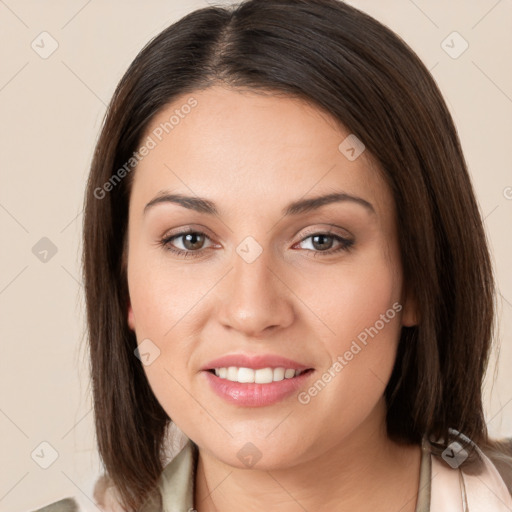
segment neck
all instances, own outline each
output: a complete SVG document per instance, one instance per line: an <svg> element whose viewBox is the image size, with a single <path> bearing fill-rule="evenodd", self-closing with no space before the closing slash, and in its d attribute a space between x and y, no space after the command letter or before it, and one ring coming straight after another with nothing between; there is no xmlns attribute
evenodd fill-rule
<svg viewBox="0 0 512 512"><path fill-rule="evenodd" d="M374 510L396 512L415 512L419 482L421 447L416 445L400 445L390 440L387 436L383 417L381 422L368 426L360 426L356 431L336 444L329 445L327 449L315 451L315 456L302 460L299 464L274 470L235 468L200 450L196 475L194 503L196 512L228 512L272 510L282 510L288 512L301 512L305 510L347 512Z"/></svg>

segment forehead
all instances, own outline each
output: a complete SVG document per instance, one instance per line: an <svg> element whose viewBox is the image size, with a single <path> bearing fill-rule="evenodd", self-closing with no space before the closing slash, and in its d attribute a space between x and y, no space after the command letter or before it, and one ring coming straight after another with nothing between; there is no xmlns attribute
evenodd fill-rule
<svg viewBox="0 0 512 512"><path fill-rule="evenodd" d="M215 86L178 97L155 116L148 127L142 141L153 148L140 160L135 172L131 199L141 209L154 195L163 190L211 198L227 211L254 213L263 206L280 211L282 206L303 196L311 196L340 190L366 199L384 214L393 210L393 202L389 190L372 158L365 151L355 160L347 158L343 151L353 140L350 132L326 112L300 99Z"/></svg>

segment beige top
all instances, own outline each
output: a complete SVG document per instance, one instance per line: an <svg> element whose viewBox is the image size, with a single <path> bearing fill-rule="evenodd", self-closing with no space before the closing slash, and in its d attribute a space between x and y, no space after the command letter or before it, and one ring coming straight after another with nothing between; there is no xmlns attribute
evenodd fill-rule
<svg viewBox="0 0 512 512"><path fill-rule="evenodd" d="M193 500L194 496L194 492L195 472L197 467L198 453L197 446L190 439L179 453L165 468L162 475L162 482L160 487L162 494L163 512L192 512L194 508ZM424 440L422 444L422 453L420 467L420 474L418 500L415 512L430 512L431 468L431 462L430 451L428 443Z"/></svg>
<svg viewBox="0 0 512 512"><path fill-rule="evenodd" d="M422 442L418 496L415 512L503 512L512 512L512 496L496 466L479 450L485 463L485 473L474 475L464 474L460 469L454 470L431 453L430 445L425 437ZM189 438L179 453L167 464L162 473L159 486L162 498L162 506L158 503L148 503L140 512L194 512L194 489L198 457L198 446ZM78 503L72 498L66 498L33 512L79 512Z"/></svg>

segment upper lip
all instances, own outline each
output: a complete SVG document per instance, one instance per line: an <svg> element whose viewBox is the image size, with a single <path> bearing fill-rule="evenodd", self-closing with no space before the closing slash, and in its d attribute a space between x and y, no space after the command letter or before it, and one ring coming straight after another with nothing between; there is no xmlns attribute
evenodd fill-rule
<svg viewBox="0 0 512 512"><path fill-rule="evenodd" d="M202 367L201 370L211 370L216 368L231 367L242 367L254 369L271 368L280 368L302 370L310 369L311 367L281 356L270 354L257 355L235 354L231 354L220 357L209 362Z"/></svg>

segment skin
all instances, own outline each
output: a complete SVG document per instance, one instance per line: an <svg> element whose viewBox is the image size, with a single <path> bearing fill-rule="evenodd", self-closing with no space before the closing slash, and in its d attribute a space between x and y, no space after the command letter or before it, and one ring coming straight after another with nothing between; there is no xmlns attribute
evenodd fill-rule
<svg viewBox="0 0 512 512"><path fill-rule="evenodd" d="M401 325L415 325L416 313L412 299L406 299L397 238L394 201L390 191L367 151L351 162L337 148L349 132L328 114L301 100L215 86L180 97L153 118L146 137L192 96L199 102L136 167L130 200L128 240L129 327L135 331L139 343L148 338L160 349L160 355L144 369L155 396L178 427L200 447L194 502L197 511L359 511L368 510L414 512L419 481L420 447L395 444L387 437L385 423L386 408L383 394L393 368ZM278 354L315 368L305 387L306 392L366 328L374 325L396 302L403 307L306 406L298 401L296 394L268 407L243 407L228 403L212 392L201 369L208 361L229 353ZM341 190L370 202L374 212L353 201L336 202L300 215L285 218L280 211L292 201ZM200 213L172 203L160 203L144 212L145 205L163 190L207 198L217 204L219 216ZM207 235L187 244L185 237L174 238L170 245L200 256L184 258L166 250L159 241L189 227ZM263 251L251 264L238 255L236 247L250 235ZM262 452L260 461L248 468L236 455L250 441ZM314 245L312 235L329 232L354 241L350 249L324 254L341 246L334 237Z"/></svg>

